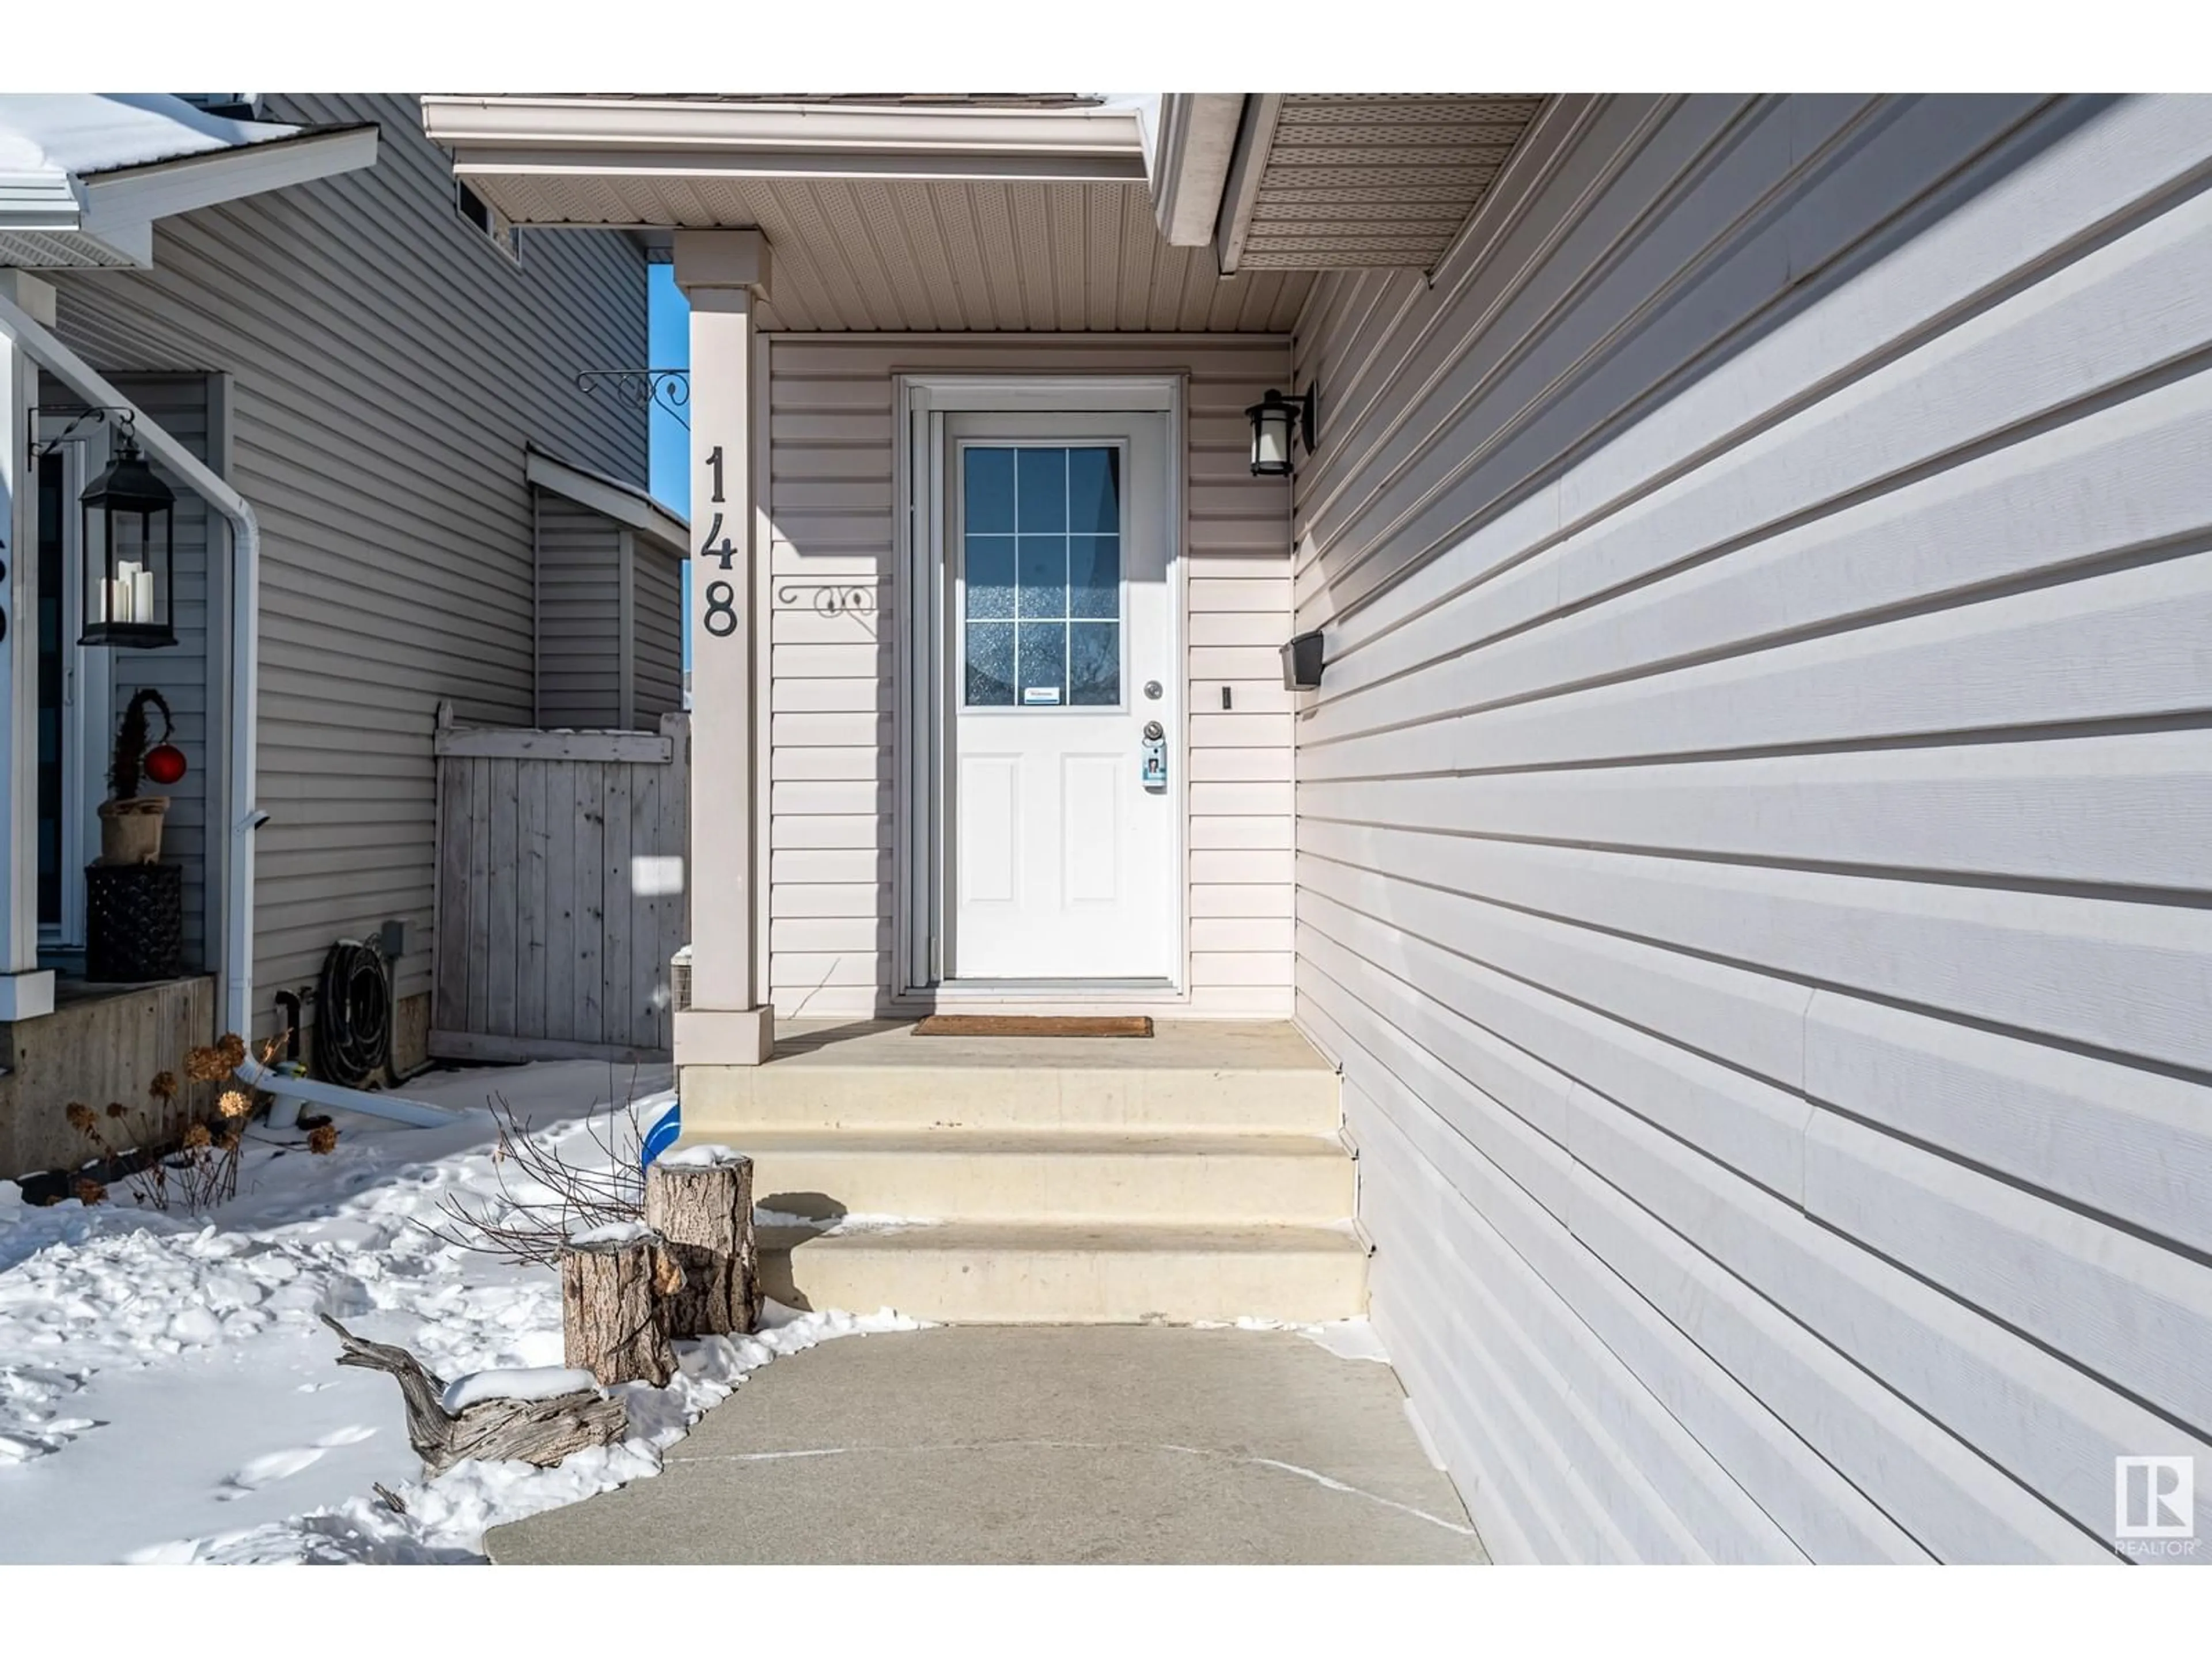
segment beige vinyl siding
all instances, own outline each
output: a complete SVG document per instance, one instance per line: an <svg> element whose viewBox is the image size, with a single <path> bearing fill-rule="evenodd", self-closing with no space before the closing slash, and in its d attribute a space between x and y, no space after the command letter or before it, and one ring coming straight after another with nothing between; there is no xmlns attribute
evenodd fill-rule
<svg viewBox="0 0 2212 1659"><path fill-rule="evenodd" d="M588 508L541 491L538 501L538 638L536 725L547 727L611 728L617 724L621 691L621 544L623 527Z"/></svg>
<svg viewBox="0 0 2212 1659"><path fill-rule="evenodd" d="M1495 1556L1552 1559L2112 1559L2116 1455L2193 1454L2200 1537L2212 1516L2212 1278L2202 1194L2212 1176L2212 106L2199 99L1584 100L1574 141L1528 157L1433 276L1344 273L1321 280L1298 329L1299 379L1327 388L1321 455L1297 477L1298 621L1327 630L1328 677L1297 722L1297 1015L1344 1070L1348 1126L1359 1145L1376 1323Z"/></svg>
<svg viewBox="0 0 2212 1659"><path fill-rule="evenodd" d="M894 796L898 769L892 714L902 603L894 581L894 380L903 373L1185 374L1188 437L1182 556L1188 586L1189 999L1194 1013L1287 1013L1291 981L1291 731L1277 649L1290 627L1289 497L1282 481L1251 477L1245 408L1288 374L1287 343L1270 337L1095 339L978 335L933 340L775 335L769 345L771 583L769 986L781 1012L867 1013L891 994ZM825 617L816 609L814 585L823 582L872 587L876 608ZM1231 688L1233 711L1220 712L1222 686Z"/></svg>
<svg viewBox="0 0 2212 1659"><path fill-rule="evenodd" d="M446 155L422 137L412 98L274 95L271 115L293 121L379 123L381 158L373 168L161 222L151 271L58 276L60 331L104 371L228 370L233 376L233 483L258 510L264 534L259 802L271 819L258 833L256 993L265 1026L275 992L311 982L332 941L403 919L410 941L398 976L402 996L428 992L432 942L434 708L449 698L465 722L527 725L533 701L532 515L523 447L532 441L613 477L644 478L645 414L577 391L579 370L641 364L647 336L643 253L620 233L523 232L518 262L458 216Z"/></svg>

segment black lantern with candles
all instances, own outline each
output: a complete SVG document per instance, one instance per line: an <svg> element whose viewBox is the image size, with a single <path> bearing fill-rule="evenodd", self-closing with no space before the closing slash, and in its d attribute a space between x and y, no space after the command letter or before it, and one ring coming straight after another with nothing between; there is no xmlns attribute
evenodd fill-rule
<svg viewBox="0 0 2212 1659"><path fill-rule="evenodd" d="M121 428L119 454L82 494L83 626L80 645L155 649L178 643L173 623L173 526L175 495L143 459L127 423Z"/></svg>

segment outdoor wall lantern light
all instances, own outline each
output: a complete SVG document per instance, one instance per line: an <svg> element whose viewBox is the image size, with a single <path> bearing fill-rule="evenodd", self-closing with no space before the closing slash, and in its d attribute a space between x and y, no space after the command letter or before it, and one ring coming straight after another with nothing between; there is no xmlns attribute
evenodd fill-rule
<svg viewBox="0 0 2212 1659"><path fill-rule="evenodd" d="M173 535L175 495L141 456L127 418L118 424L119 454L82 493L83 626L80 646L155 648L177 644L173 618Z"/></svg>
<svg viewBox="0 0 2212 1659"><path fill-rule="evenodd" d="M1259 476L1290 476L1294 472L1291 448L1294 419L1298 441L1310 457L1316 445L1316 392L1310 387L1305 394L1287 398L1277 389L1268 389L1260 404L1249 407L1246 412L1252 425L1250 472Z"/></svg>

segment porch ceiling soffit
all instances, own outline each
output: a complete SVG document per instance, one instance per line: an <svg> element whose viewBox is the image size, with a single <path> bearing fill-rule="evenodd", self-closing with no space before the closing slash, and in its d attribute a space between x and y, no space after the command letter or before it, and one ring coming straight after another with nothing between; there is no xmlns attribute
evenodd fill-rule
<svg viewBox="0 0 2212 1659"><path fill-rule="evenodd" d="M1547 100L1542 94L1248 94L1212 240L1222 270L1431 268L1482 201Z"/></svg>
<svg viewBox="0 0 2212 1659"><path fill-rule="evenodd" d="M471 183L518 225L681 228L759 228L775 252L777 282L756 316L770 331L1176 331L1290 332L1313 280L1309 272L1262 269L1221 277L1212 249L1171 247L1159 234L1144 184L630 176L620 179L543 173L471 176Z"/></svg>
<svg viewBox="0 0 2212 1659"><path fill-rule="evenodd" d="M518 225L666 230L757 227L774 249L778 281L756 314L763 329L782 331L1290 331L1311 283L1307 273L1272 270L1224 279L1209 249L1171 246L1159 232L1146 184L1138 116L1131 109L1097 106L1018 109L802 106L629 100L428 98L423 100L427 130L454 151L456 173Z"/></svg>

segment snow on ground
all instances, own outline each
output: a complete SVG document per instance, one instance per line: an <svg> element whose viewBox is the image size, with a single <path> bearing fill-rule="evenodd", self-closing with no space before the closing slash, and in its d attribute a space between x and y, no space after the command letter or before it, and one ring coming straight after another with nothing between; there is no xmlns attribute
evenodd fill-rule
<svg viewBox="0 0 2212 1659"><path fill-rule="evenodd" d="M667 1074L568 1062L443 1074L410 1084L408 1095L467 1109L451 1128L413 1129L342 1113L337 1152L313 1157L295 1134L258 1126L236 1199L204 1221L137 1208L119 1186L106 1206L24 1206L13 1183L0 1181L0 1562L479 1560L485 1528L658 1472L661 1452L759 1364L836 1336L915 1327L888 1311L866 1317L770 1308L759 1334L681 1346L681 1374L665 1389L626 1386L633 1437L542 1472L518 1463L466 1463L426 1484L406 1440L398 1390L387 1376L336 1367L337 1343L316 1316L327 1312L362 1336L407 1345L441 1376L558 1366L562 1358L556 1276L441 1244L421 1227L448 1194L479 1206L495 1199L488 1097L495 1090L579 1160L592 1149L578 1121L600 1102L665 1086ZM397 1514L371 1491L380 1482L406 1506ZM647 1121L671 1097L654 1093L643 1113Z"/></svg>
<svg viewBox="0 0 2212 1659"><path fill-rule="evenodd" d="M1363 1316L1316 1323L1292 1324L1282 1327L1316 1342L1339 1358L1362 1359L1388 1364L1391 1363L1389 1353L1370 1322ZM1237 1321L1238 1328L1276 1328L1276 1322L1248 1317Z"/></svg>
<svg viewBox="0 0 2212 1659"><path fill-rule="evenodd" d="M1320 1322L1295 1322L1255 1316L1243 1316L1232 1322L1198 1322L1199 1328L1288 1332L1314 1341L1340 1358L1368 1360L1388 1364L1391 1363L1387 1349L1370 1321L1363 1316Z"/></svg>

